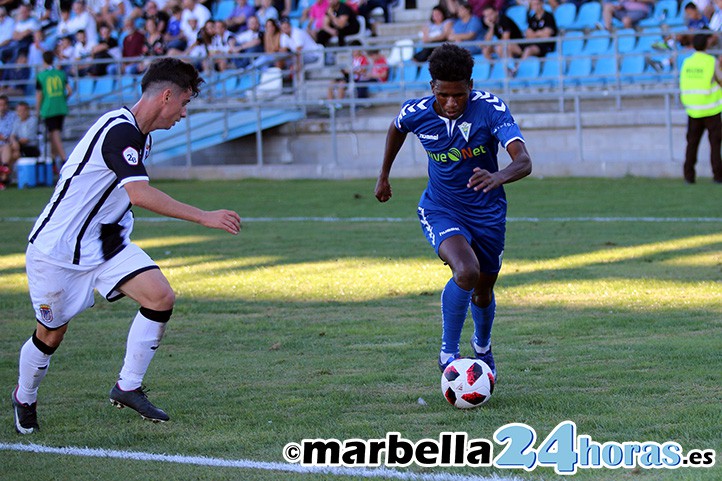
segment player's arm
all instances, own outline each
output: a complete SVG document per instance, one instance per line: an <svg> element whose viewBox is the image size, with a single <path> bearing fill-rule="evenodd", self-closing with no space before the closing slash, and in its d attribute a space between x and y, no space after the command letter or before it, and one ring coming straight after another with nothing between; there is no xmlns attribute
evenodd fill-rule
<svg viewBox="0 0 722 481"><path fill-rule="evenodd" d="M196 223L206 227L220 229L235 235L240 231L241 223L240 217L236 212L224 209L213 211L206 211L176 200L167 194L151 186L148 181L140 180L127 183L123 185L133 205L141 207L160 215L176 218Z"/></svg>
<svg viewBox="0 0 722 481"><path fill-rule="evenodd" d="M494 173L491 173L483 169L477 167L472 171L474 172L467 185L469 188L473 188L475 191L482 190L486 192L499 187L504 184L513 182L529 175L532 170L531 158L523 141L516 139L510 142L506 148L511 158L512 162L505 168Z"/></svg>
<svg viewBox="0 0 722 481"><path fill-rule="evenodd" d="M381 202L386 202L391 198L392 192L389 180L390 171L398 153L406 140L407 133L399 131L393 121L387 132L384 154L384 158L375 189L375 196Z"/></svg>

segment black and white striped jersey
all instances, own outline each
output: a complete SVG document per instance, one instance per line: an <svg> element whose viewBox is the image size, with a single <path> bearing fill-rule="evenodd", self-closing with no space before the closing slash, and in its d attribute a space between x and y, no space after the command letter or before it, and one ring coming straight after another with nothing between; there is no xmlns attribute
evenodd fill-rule
<svg viewBox="0 0 722 481"><path fill-rule="evenodd" d="M128 108L124 107L105 114L92 126L75 147L60 173L60 178L50 201L36 222L29 236L29 241L43 253L62 263L83 266L99 265L119 252L128 244L133 225L133 218L129 197L123 186L128 182L149 180L144 164L150 153L152 143L151 136L140 131L133 114Z"/></svg>

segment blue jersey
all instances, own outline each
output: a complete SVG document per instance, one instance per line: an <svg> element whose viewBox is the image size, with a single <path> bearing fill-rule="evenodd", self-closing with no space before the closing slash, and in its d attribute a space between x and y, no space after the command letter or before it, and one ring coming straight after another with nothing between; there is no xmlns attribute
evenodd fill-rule
<svg viewBox="0 0 722 481"><path fill-rule="evenodd" d="M428 156L428 185L420 201L420 207L449 209L462 215L474 217L491 223L504 222L506 214L506 199L502 186L486 193L468 188L467 184L473 173L474 168L479 167L493 173L499 170L497 157L499 142L505 147L515 139L524 141L519 128L505 103L497 97L487 92L472 90L465 110L461 116L452 120L438 115L433 108L434 96L410 100L405 103L395 121L396 128L403 133L412 132L418 137Z"/></svg>

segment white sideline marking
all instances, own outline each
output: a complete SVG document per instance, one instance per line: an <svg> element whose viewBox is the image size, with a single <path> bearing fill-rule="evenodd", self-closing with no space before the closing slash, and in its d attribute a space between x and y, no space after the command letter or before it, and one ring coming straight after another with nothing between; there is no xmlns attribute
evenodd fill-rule
<svg viewBox="0 0 722 481"><path fill-rule="evenodd" d="M677 223L698 223L703 222L722 223L722 217L509 217L506 222L529 222L533 223L550 222L593 222L597 223L620 222L656 223L664 222ZM396 222L419 221L414 217L286 217L242 217L242 222L327 222L331 223L340 222L360 223L365 222ZM167 217L141 217L134 219L139 222L175 222L181 220ZM6 217L0 218L0 222L35 222L36 218L26 217Z"/></svg>
<svg viewBox="0 0 722 481"><path fill-rule="evenodd" d="M142 461L151 461L201 466L278 471L306 474L325 474L371 478L394 479L416 481L523 481L519 478L500 477L496 475L485 477L462 475L447 473L416 473L385 468L370 469L366 468L320 467L308 467L292 464L273 462L264 462L240 459L236 460L198 456L192 456L174 455L92 448L68 447L52 447L35 444L11 443L0 443L0 450L97 458L107 458Z"/></svg>

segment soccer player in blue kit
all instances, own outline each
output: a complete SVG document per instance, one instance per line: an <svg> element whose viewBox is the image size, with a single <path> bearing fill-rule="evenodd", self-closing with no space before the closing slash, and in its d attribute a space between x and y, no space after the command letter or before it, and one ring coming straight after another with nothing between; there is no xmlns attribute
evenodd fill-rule
<svg viewBox="0 0 722 481"><path fill-rule="evenodd" d="M473 89L472 73L473 59L467 50L448 43L436 48L429 60L432 96L406 101L388 130L382 167L376 184L375 195L380 202L387 202L393 195L389 179L392 164L410 131L418 137L428 155L428 184L419 201L418 214L423 232L439 257L451 268L452 276L441 293L442 339L438 362L441 371L453 360L460 357L459 343L464 322L470 306L475 329L471 344L475 357L487 363L496 378L496 369L491 348L491 333L496 307L493 289L501 267L505 236L506 200L503 185L520 179L530 174L532 169L531 159L519 128L504 102L490 93ZM512 161L503 169L499 169L497 155L499 142L507 151Z"/></svg>

